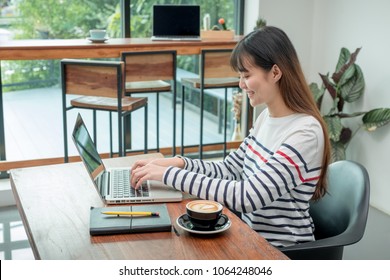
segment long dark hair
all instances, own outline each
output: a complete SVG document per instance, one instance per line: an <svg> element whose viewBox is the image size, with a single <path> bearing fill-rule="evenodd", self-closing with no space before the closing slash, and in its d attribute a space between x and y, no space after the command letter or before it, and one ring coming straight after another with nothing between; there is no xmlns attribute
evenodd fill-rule
<svg viewBox="0 0 390 280"><path fill-rule="evenodd" d="M282 75L279 84L282 97L287 107L295 112L311 115L319 121L322 127L325 143L324 147L321 174L313 197L314 200L321 198L326 193L327 187L326 180L327 172L327 168L330 161L330 145L326 125L316 104L305 78L295 49L285 32L278 28L271 26L266 26L251 32L240 41L232 52L231 61L232 68L238 72L247 72L245 65L251 65L262 68L266 71L270 71L275 64L281 69Z"/></svg>

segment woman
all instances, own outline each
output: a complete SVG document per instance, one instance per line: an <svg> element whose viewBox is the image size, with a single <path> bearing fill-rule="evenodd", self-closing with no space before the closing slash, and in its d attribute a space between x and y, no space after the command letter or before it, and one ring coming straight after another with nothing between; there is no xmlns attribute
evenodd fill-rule
<svg viewBox="0 0 390 280"><path fill-rule="evenodd" d="M237 150L231 153L221 162L217 163L180 157L166 159L144 160L136 162L132 168L132 183L137 189L143 181L150 179L162 181L168 185L201 198L219 201L229 208L242 213L243 220L272 244L281 247L314 240L314 226L308 211L310 200L322 197L326 191L326 177L330 156L330 147L325 125L306 82L294 47L285 33L276 27L267 26L249 34L238 43L231 56L231 66L240 73L240 88L245 91L252 107L265 103L266 108L259 116L249 134Z"/></svg>

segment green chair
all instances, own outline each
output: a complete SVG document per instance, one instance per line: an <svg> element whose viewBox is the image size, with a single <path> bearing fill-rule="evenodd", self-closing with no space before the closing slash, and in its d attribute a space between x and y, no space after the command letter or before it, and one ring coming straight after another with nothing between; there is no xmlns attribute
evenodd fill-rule
<svg viewBox="0 0 390 280"><path fill-rule="evenodd" d="M344 246L350 245L359 242L364 235L369 208L370 184L368 172L361 164L352 161L345 160L335 162L329 165L328 184L328 192L324 197L317 201L311 203L310 209L310 213L313 219L315 227L315 241L303 243L279 249L291 259L310 260L318 259L329 260L333 259L338 260L342 260Z"/></svg>

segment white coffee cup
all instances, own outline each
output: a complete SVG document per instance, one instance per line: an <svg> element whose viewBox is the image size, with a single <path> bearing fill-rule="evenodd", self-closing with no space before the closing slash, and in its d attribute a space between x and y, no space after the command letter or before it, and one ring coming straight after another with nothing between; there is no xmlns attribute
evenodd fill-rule
<svg viewBox="0 0 390 280"><path fill-rule="evenodd" d="M90 32L90 38L93 39L105 39L106 37L106 30L98 29L91 29Z"/></svg>

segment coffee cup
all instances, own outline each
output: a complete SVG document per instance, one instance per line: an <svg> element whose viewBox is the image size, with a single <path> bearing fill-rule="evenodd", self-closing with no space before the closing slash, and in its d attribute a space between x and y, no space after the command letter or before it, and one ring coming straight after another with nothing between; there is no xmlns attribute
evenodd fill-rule
<svg viewBox="0 0 390 280"><path fill-rule="evenodd" d="M98 29L91 29L90 32L90 38L93 39L98 40L105 39L106 35L106 30Z"/></svg>
<svg viewBox="0 0 390 280"><path fill-rule="evenodd" d="M212 228L216 225L218 221L221 216L223 208L222 204L215 201L207 200L194 200L186 203L186 212L190 220L194 227L199 228L203 228L207 229Z"/></svg>

